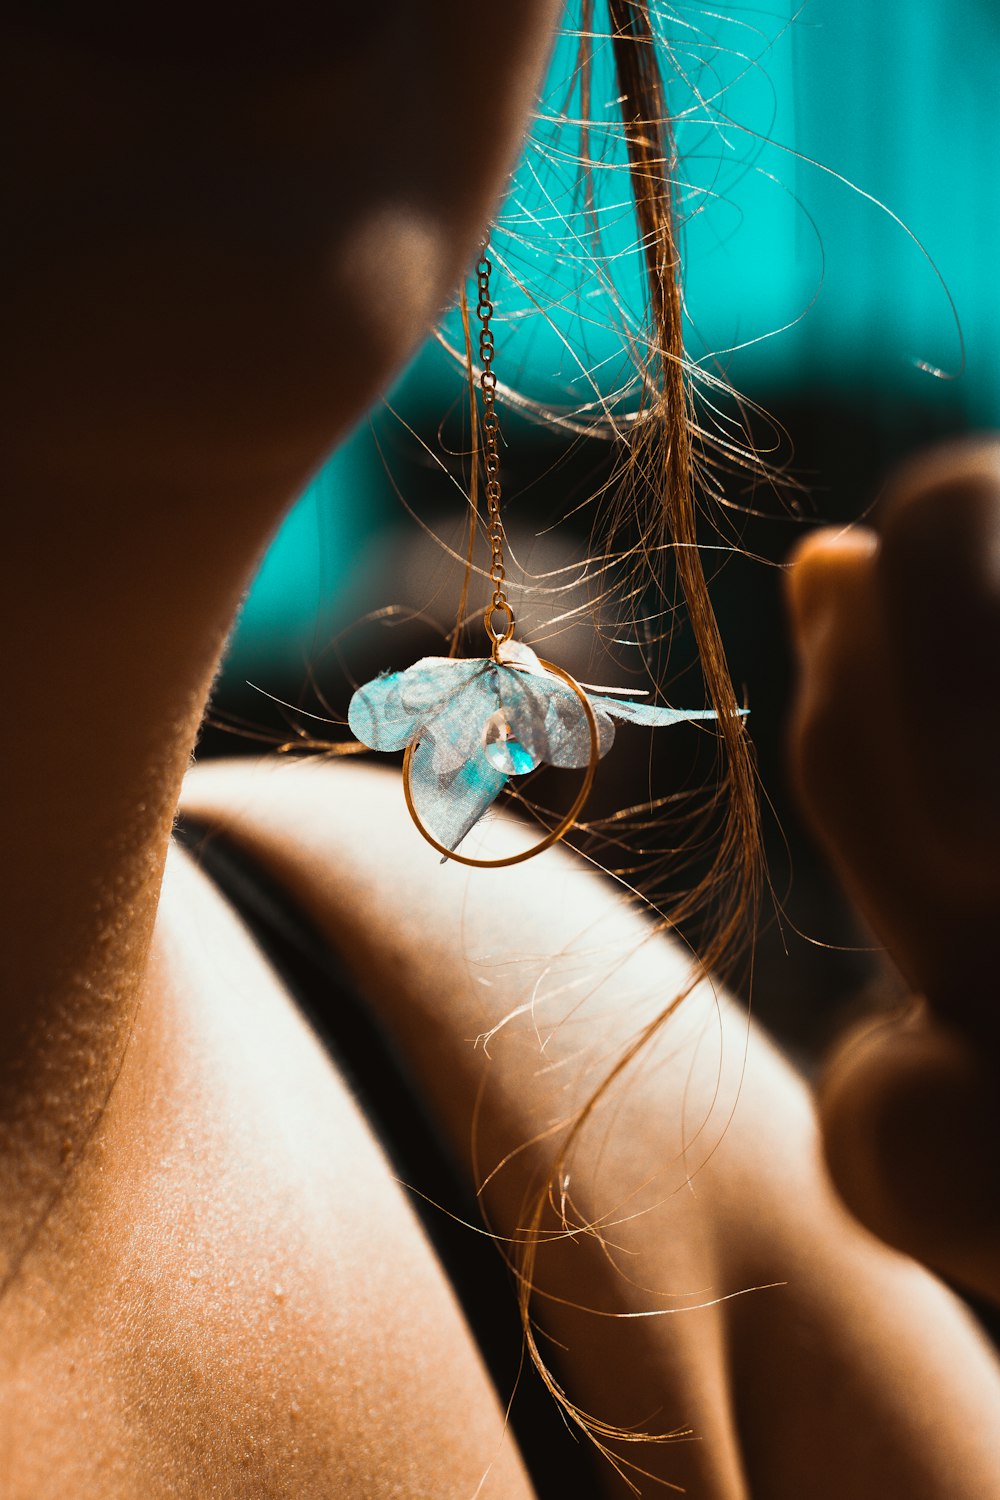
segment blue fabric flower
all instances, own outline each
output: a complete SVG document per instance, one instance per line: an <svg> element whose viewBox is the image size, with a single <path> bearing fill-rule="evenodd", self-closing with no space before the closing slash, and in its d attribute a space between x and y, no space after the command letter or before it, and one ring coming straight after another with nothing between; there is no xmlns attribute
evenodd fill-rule
<svg viewBox="0 0 1000 1500"><path fill-rule="evenodd" d="M413 744L409 780L415 808L429 832L445 847L454 850L496 799L511 776L523 775L544 762L557 767L583 769L589 764L591 744L588 717L574 689L545 668L533 650L511 640L498 648L500 660L427 657L402 672L385 674L357 689L349 705L348 724L359 741L376 751L397 751ZM613 745L615 719L656 726L716 717L714 711L673 709L587 691L587 697L596 719L600 757Z"/></svg>

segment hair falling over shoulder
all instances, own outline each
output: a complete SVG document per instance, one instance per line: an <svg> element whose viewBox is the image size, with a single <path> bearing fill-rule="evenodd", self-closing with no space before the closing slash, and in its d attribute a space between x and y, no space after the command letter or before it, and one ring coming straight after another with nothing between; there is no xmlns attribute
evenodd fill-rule
<svg viewBox="0 0 1000 1500"><path fill-rule="evenodd" d="M671 18L661 0L580 0L579 50L581 169L593 256L602 259L601 231L592 188L591 134L597 131L591 84L596 43L611 50L619 124L614 127L624 145L644 286L644 328L630 328L628 313L621 316L632 367L632 408L625 417L609 406L589 428L568 423L572 431L597 430L610 437L613 451L612 473L595 498L599 537L594 559L616 575L606 597L619 602L613 627L642 642L654 687L662 688L657 647L668 648L679 619L689 631L708 703L718 717L708 731L717 743L714 771L703 794L657 812L675 823L664 865L673 895L661 902L655 866L643 884L643 893L671 927L696 925L701 968L728 978L744 956L754 929L761 882L761 848L756 773L752 749L730 674L705 571L703 525L720 496L718 472L725 464L771 482L772 477L750 441L724 441L700 415L697 388L707 377L687 356L684 340L682 267L677 210L677 157L664 70L674 62L664 23ZM709 387L734 395L724 381L709 375ZM607 30L596 11L606 8Z"/></svg>
<svg viewBox="0 0 1000 1500"><path fill-rule="evenodd" d="M608 0L613 52L647 282L649 323L638 418L629 431L612 508L630 519L640 538L639 563L650 570L653 587L663 590L661 563L668 563L679 584L711 706L717 711L722 757L720 783L721 836L707 874L669 914L673 922L681 922L708 900L717 916L715 934L700 955L706 968L724 970L742 931L751 928L757 897L760 848L755 774L749 742L730 677L698 543L698 486L705 474L698 460L698 431L683 339L680 271L673 178L676 158L660 59L647 0Z"/></svg>
<svg viewBox="0 0 1000 1500"><path fill-rule="evenodd" d="M526 1347L543 1380L570 1422L587 1436L626 1480L629 1464L617 1450L622 1443L665 1442L678 1434L618 1429L576 1405L551 1370L537 1340L532 1308L538 1248L556 1236L600 1235L600 1228L575 1215L563 1189L576 1141L599 1102L681 1005L702 971L729 976L746 958L755 926L761 881L761 856L755 763L729 672L699 545L700 498L711 479L704 455L712 440L699 429L682 325L682 291L675 184L676 153L663 70L671 55L657 28L657 0L606 0L607 32L594 12L602 0L581 0L579 45L585 175L591 64L595 39L610 43L645 279L646 330L631 342L639 399L629 421L610 424L617 449L611 479L601 495L604 554L626 562L635 614L647 609L643 634L648 644L667 641L679 603L689 624L709 704L718 713L716 771L711 788L683 818L673 842L697 871L692 884L659 909L665 927L695 921L701 936L699 963L686 990L673 996L616 1063L582 1109L566 1124L553 1169L528 1206L522 1236L506 1250L517 1280ZM660 602L656 637L647 628L650 596Z"/></svg>

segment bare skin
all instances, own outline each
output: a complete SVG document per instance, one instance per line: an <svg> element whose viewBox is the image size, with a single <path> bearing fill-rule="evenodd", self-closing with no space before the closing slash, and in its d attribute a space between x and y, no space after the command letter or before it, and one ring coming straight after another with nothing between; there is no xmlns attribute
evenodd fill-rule
<svg viewBox="0 0 1000 1500"><path fill-rule="evenodd" d="M146 1134L144 1110L129 1112L120 1138L108 1100L128 1099L131 1070L152 1069L158 1095L174 1062L161 1042L144 1051L138 1017L159 1018L174 990L149 957L174 809L221 646L256 560L288 503L329 448L406 357L469 263L516 149L544 64L558 6L535 1L508 6L488 128L473 137L451 129L479 105L479 41L456 4L396 16L384 34L332 5L326 26L286 53L272 47L273 16L240 9L240 36L257 42L233 57L226 21L214 58L199 49L214 13L181 8L150 34L113 16L95 38L37 24L5 27L0 102L12 155L5 195L7 378L3 395L7 506L5 625L12 650L6 704L21 733L8 743L2 816L5 932L0 1022L0 1283L3 1288L1 1470L12 1495L261 1493L251 1470L241 1476L220 1425L227 1400L207 1412L169 1394L148 1360L158 1341L125 1296L126 1354L105 1358L87 1334L110 1289L110 1219L88 1190L109 1140L116 1171ZM328 1493L352 1410L327 1399L332 1415L297 1473L282 1460L278 1494ZM73 1241L97 1259L60 1258L58 1273L38 1275L80 1208L96 1230ZM440 1455L440 1422L398 1453L424 1456L423 1489ZM166 1224L155 1219L150 1243L165 1247L151 1274L175 1287ZM490 1436L475 1446L476 1479L500 1441L500 1414L489 1392ZM145 1450L140 1428L149 1412L167 1434ZM219 1157L239 1162L236 1142L214 1131ZM214 1137L206 1116L193 1110L193 1140ZM245 1327L246 1305L234 1295L233 1328ZM328 1286L321 1305L341 1305Z"/></svg>
<svg viewBox="0 0 1000 1500"><path fill-rule="evenodd" d="M532 2L510 7L487 140L456 145L445 123L468 115L477 100L477 38L461 26L462 7L436 6L417 30L400 21L385 39L355 25L346 58L332 24L322 45L271 60L266 16L259 19L261 56L224 69L176 60L169 46L89 49L72 38L11 28L2 51L0 98L7 138L18 143L9 201L8 358L3 402L8 526L3 610L12 650L5 702L20 733L8 741L3 826L6 934L0 1046L0 1266L15 1271L27 1232L62 1185L113 1085L142 986L173 814L221 647L258 556L289 502L325 453L408 354L467 266L517 147L546 55L557 6ZM417 167L399 178L401 120ZM370 104L391 97L392 114Z"/></svg>
<svg viewBox="0 0 1000 1500"><path fill-rule="evenodd" d="M531 1496L531 1487L451 1291L351 1097L223 902L170 844L171 821L222 641L257 556L300 483L403 359L456 282L500 189L543 65L556 5L508 4L489 131L467 139L450 127L479 104L478 42L457 5L404 11L374 37L351 11L350 54L321 29L287 54L240 52L225 70L186 63L188 47L13 32L0 52L5 136L20 143L8 198L10 382L4 396L8 504L5 697L15 725L1 800L5 930L0 1017L0 1473L11 1500L179 1496ZM615 1313L681 1305L684 1314L622 1322L546 1305L546 1325L571 1348L575 1399L606 1420L693 1428L697 1440L641 1452L641 1466L702 1496L982 1496L1000 1489L996 1364L958 1306L933 1278L856 1226L829 1187L810 1101L783 1062L755 1035L743 1070L744 1021L705 990L580 1146L573 1189L586 1214L648 1209L612 1231L629 1252L623 1275L586 1245L565 1245L539 1266L542 1288ZM438 866L400 818L397 785L362 769L211 770L191 779L188 804L265 857L355 961L366 991L398 1032L462 1150L481 1088L480 1161L486 1169L578 1098L636 1025L683 977L682 956L558 851L521 874L500 917L490 884ZM473 1041L555 974L547 1027L578 986L584 961L584 1002L552 1034L543 1068L527 1016L500 1032L488 1061ZM498 1228L514 1229L536 1151L497 1176L488 1205ZM835 801L812 787L818 821ZM580 935L597 925L603 961Z"/></svg>
<svg viewBox="0 0 1000 1500"><path fill-rule="evenodd" d="M698 1440L629 1454L654 1474L702 1496L983 1495L996 1483L1000 1382L995 1361L951 1296L913 1263L888 1251L849 1218L826 1179L811 1101L788 1067L755 1032L740 1011L703 987L602 1112L572 1162L572 1191L583 1217L611 1218L617 1270L589 1243L540 1258L541 1291L617 1314L678 1308L660 1318L616 1322L540 1302L539 1317L569 1353L576 1400L598 1415L627 1426L656 1416L663 1427L691 1426ZM194 773L185 790L185 807L239 840L275 870L346 955L417 1067L459 1152L467 1153L474 1125L483 1174L583 1100L628 1039L684 982L688 964L671 941L619 906L612 890L558 851L533 862L515 878L443 868L406 825L397 778L354 765L292 767L265 763L257 767L215 765ZM492 1224L502 1235L515 1232L533 1172L551 1167L551 1141L501 1170L486 1197ZM510 1019L485 1051L474 1043L530 1000L533 1007Z"/></svg>

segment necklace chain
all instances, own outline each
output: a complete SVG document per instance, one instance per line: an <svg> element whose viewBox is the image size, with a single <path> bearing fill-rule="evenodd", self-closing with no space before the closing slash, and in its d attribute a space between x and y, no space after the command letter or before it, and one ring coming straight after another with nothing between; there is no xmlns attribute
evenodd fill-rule
<svg viewBox="0 0 1000 1500"><path fill-rule="evenodd" d="M487 631L495 642L498 638L491 619L496 610L507 616L508 635L513 627L513 617L505 587L505 534L501 516L501 497L499 439L499 420L495 407L497 381L494 367L495 343L491 324L494 310L490 294L490 280L492 269L488 238L483 241L480 257L476 269L478 291L477 314L480 322L479 343L480 376L479 381L482 397L482 446L488 516L487 531L491 552L489 576L494 588L487 616Z"/></svg>

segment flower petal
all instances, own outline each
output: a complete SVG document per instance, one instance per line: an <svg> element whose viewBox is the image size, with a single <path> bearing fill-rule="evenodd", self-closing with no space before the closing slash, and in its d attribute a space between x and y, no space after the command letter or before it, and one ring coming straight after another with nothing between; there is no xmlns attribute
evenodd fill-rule
<svg viewBox="0 0 1000 1500"><path fill-rule="evenodd" d="M436 765L434 740L425 735L417 743L410 761L410 785L414 806L421 821L439 843L453 851L492 804L506 784L507 778L492 767L480 746L477 753L452 770L443 773Z"/></svg>
<svg viewBox="0 0 1000 1500"><path fill-rule="evenodd" d="M534 674L544 675L546 671L537 655L530 647L512 638L505 642L500 643L497 649L497 659L502 663L519 667Z"/></svg>
<svg viewBox="0 0 1000 1500"><path fill-rule="evenodd" d="M549 673L524 672L500 665L496 669L498 704L516 738L536 763L549 759L549 747L545 724L549 706L549 683L552 679Z"/></svg>
<svg viewBox="0 0 1000 1500"><path fill-rule="evenodd" d="M713 720L718 717L714 710L689 710L593 694L589 696L592 705L613 718L650 726L664 726L695 720Z"/></svg>
<svg viewBox="0 0 1000 1500"><path fill-rule="evenodd" d="M414 714L402 704L400 686L405 673L389 673L372 680L358 689L352 697L348 710L348 723L352 732L361 743L377 751L392 751L404 748L414 736L417 726Z"/></svg>
<svg viewBox="0 0 1000 1500"><path fill-rule="evenodd" d="M458 659L452 658L428 657L416 662L402 674L401 696L404 707L417 713L434 712L450 703L454 696L493 666L489 658Z"/></svg>
<svg viewBox="0 0 1000 1500"><path fill-rule="evenodd" d="M460 687L431 709L424 710L421 716L420 732L433 741L435 769L442 774L456 771L467 761L482 753L484 728L487 722L500 706L497 672L491 660L477 662L477 672L465 675Z"/></svg>
<svg viewBox="0 0 1000 1500"><path fill-rule="evenodd" d="M561 679L543 669L541 673L525 672L501 666L497 669L500 680L500 695L510 726L526 749L538 759L560 768L579 769L589 765L591 745L588 721L583 705L574 690ZM614 741L614 727L607 715L595 707L598 735L598 756L603 756Z"/></svg>
<svg viewBox="0 0 1000 1500"><path fill-rule="evenodd" d="M357 739L371 748L383 752L402 749L413 740L424 725L444 716L444 722L436 738L441 769L461 763L478 744L483 723L496 706L495 691L490 692L493 663L488 659L460 660L426 657L401 673L384 674L355 691L348 709L348 724ZM481 701L477 704L462 702L470 689L474 691L481 682L485 691L476 695Z"/></svg>

